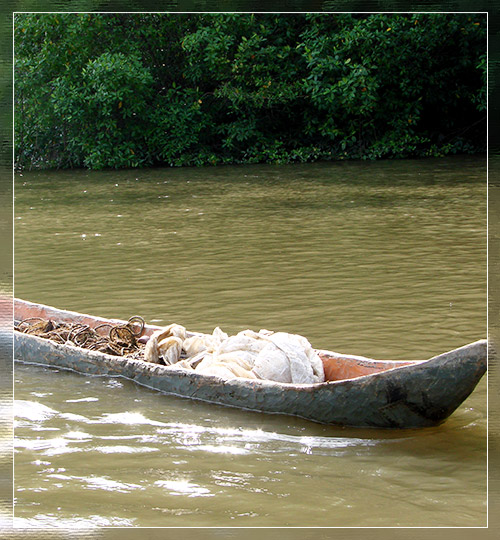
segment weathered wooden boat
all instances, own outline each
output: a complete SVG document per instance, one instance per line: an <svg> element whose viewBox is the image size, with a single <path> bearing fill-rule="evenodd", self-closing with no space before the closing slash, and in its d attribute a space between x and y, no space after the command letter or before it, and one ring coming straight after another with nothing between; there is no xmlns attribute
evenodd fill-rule
<svg viewBox="0 0 500 540"><path fill-rule="evenodd" d="M55 366L86 374L124 377L144 386L170 394L250 410L296 416L321 423L344 426L390 428L413 428L433 426L441 423L462 404L475 388L487 368L487 340L480 340L426 360L414 361L385 361L321 350L317 350L324 364L326 382L306 385L286 384L262 380L239 379L225 380L215 376L204 375L174 366L165 366L56 343L36 336L15 331L14 343L15 359L21 362ZM117 319L105 319L15 299L14 304L14 320L20 321L29 317L37 317L58 321L83 323L92 327L106 322L124 323ZM146 324L144 334L149 335L160 327Z"/></svg>

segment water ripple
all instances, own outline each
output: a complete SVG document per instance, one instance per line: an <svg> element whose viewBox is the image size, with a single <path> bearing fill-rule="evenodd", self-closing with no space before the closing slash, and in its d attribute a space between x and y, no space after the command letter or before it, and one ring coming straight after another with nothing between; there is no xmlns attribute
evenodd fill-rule
<svg viewBox="0 0 500 540"><path fill-rule="evenodd" d="M177 480L157 480L154 484L166 490L171 495L181 495L190 497L211 496L215 496L208 489L187 481Z"/></svg>

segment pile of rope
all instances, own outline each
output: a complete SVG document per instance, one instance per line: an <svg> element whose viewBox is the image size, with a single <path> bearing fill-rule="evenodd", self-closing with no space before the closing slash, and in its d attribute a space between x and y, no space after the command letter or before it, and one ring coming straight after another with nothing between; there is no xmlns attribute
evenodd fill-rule
<svg viewBox="0 0 500 540"><path fill-rule="evenodd" d="M103 323L94 327L81 323L57 322L37 317L25 318L14 328L18 331L54 341L61 344L70 345L97 351L117 356L125 356L140 359L144 359L144 345L138 341L144 329L145 321L141 316L133 316L124 324Z"/></svg>

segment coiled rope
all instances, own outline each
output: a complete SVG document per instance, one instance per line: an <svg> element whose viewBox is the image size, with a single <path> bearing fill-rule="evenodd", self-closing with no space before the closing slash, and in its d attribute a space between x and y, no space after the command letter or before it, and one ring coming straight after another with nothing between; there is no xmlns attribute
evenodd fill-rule
<svg viewBox="0 0 500 540"><path fill-rule="evenodd" d="M145 322L141 316L131 316L125 324L118 324L104 323L93 327L82 323L58 322L37 317L25 318L14 328L23 333L35 335L42 338L48 339L60 344L69 345L97 351L117 356L130 356L139 359L143 356L144 345L138 341L144 330Z"/></svg>

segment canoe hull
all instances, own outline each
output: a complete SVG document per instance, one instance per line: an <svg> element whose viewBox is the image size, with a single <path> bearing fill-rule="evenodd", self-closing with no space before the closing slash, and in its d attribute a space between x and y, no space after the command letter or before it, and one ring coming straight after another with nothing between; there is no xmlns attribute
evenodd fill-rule
<svg viewBox="0 0 500 540"><path fill-rule="evenodd" d="M249 410L297 416L320 423L345 426L387 428L416 428L436 425L444 421L470 394L486 371L487 357L487 341L482 340L422 362L352 379L309 385L282 384L269 381L257 381L244 379L224 380L214 376L207 376L172 366L164 366L59 344L31 335L15 332L15 360L67 369L90 375L121 376L144 386L170 394Z"/></svg>

